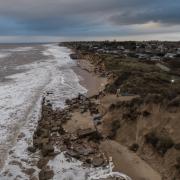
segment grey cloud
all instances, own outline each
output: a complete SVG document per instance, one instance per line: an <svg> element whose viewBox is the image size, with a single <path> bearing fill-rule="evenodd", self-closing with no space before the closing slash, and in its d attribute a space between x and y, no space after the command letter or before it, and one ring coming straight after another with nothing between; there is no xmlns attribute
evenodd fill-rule
<svg viewBox="0 0 180 180"><path fill-rule="evenodd" d="M159 22L165 26L168 24L180 25L180 15L179 11L180 7L180 0L108 0L6 0L2 0L0 7L0 17L5 19L6 23L0 19L0 34L18 35L22 34L24 35L28 34L33 35L37 34L48 35L70 35L74 34L76 35L85 34L89 35L102 34L117 35L126 33L122 26L126 26L128 33L128 25L143 24L152 21ZM14 21L10 26L8 25L9 21ZM132 33L138 33L137 31Z"/></svg>
<svg viewBox="0 0 180 180"><path fill-rule="evenodd" d="M177 2L176 6L173 7L169 6L155 7L153 6L150 8L145 7L142 9L127 11L123 11L119 13L113 15L108 19L112 22L118 25L126 25L139 24L143 24L149 22L155 22L163 24L173 24L175 25L180 24L180 10L179 12L180 7L180 3L178 4Z"/></svg>

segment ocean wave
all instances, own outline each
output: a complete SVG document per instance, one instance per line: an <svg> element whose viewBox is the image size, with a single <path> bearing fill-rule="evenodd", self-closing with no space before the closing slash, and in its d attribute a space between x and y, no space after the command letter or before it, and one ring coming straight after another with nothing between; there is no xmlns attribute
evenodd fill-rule
<svg viewBox="0 0 180 180"><path fill-rule="evenodd" d="M2 53L1 51L0 56L0 58L5 58L9 56L11 54L9 53Z"/></svg>
<svg viewBox="0 0 180 180"><path fill-rule="evenodd" d="M11 180L18 176L22 179L27 179L26 175L22 173L22 168L19 168L19 164L22 164L23 168L28 167L28 163L23 162L21 161L22 157L29 162L29 157L26 149L28 145L32 140L33 131L38 120L40 112L40 106L41 101L39 99L48 91L53 92L47 97L52 103L54 108L64 108L64 101L68 98L76 96L80 92L86 92L86 89L81 86L78 78L71 68L74 64L73 60L70 59L69 55L70 51L66 48L61 47L54 45L46 45L45 51L42 51L42 54L48 56L48 59L26 65L24 65L15 67L18 69L24 69L27 71L8 76L8 80L9 79L13 80L5 85L0 86L0 112L1 116L0 123L0 145L2 150L1 155L5 156L5 154L13 146L11 150L11 155L9 155L5 165L1 173L1 179L7 179ZM22 133L26 136L20 139L16 138ZM13 161L18 161L17 165L12 164ZM12 177L8 177L11 172ZM14 141L16 142L14 145Z"/></svg>

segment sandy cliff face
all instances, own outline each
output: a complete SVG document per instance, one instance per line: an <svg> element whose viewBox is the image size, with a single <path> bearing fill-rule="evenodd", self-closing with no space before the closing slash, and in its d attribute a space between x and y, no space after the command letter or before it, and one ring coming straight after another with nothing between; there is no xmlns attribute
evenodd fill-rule
<svg viewBox="0 0 180 180"><path fill-rule="evenodd" d="M180 89L179 76L163 71L156 66L155 63L142 62L137 59L128 57L124 58L110 54L90 53L80 42L79 47L81 50L76 51L81 54L81 58L88 60L95 66L94 70L98 75L107 77L108 83L103 92L98 95L97 98L99 102L98 109L102 117L101 125L98 126L98 130L107 141L102 143L102 148L108 155L113 157L116 166L115 168L130 176L134 179L162 179L171 180L180 179L180 134L179 130L180 124L179 120L180 116ZM176 79L175 83L171 83L171 79ZM146 168L146 165L150 165L152 169ZM143 162L136 159L138 156ZM144 162L148 163L145 165L142 163ZM175 71L171 68L171 72ZM118 90L120 92L117 97Z"/></svg>
<svg viewBox="0 0 180 180"><path fill-rule="evenodd" d="M156 170L161 174L163 179L179 179L179 165L180 149L179 151L180 134L179 130L180 124L179 120L180 116L180 107L169 106L152 103L147 104L136 98L136 99L131 100L131 98L125 99L123 97L119 97L117 103L111 96L111 102L116 102L108 106L105 115L103 119L103 128L104 134L114 140L118 143L125 146L129 149L135 153L142 159L146 161L152 168ZM103 104L107 104L105 103L109 97L104 97L102 100Z"/></svg>
<svg viewBox="0 0 180 180"><path fill-rule="evenodd" d="M144 74L137 71L133 71L128 74L127 71L118 77L116 73L107 72L107 68L101 58L96 55L83 56L95 65L95 72L97 72L101 75L108 77L109 85L108 84L105 89L106 95L100 99L100 104L99 108L102 114L104 114L102 124L99 128L104 136L114 140L117 144L123 145L132 151L151 166L154 169L162 175L162 179L176 179L180 178L180 149L180 132L179 130L180 124L179 120L180 116L180 99L175 92L179 91L177 87L173 90L164 79L160 80L158 76L156 76L144 75L145 79L143 79L144 83L149 83L143 86L139 81L130 80L136 77L136 79ZM133 93L140 92L140 96L136 96L130 95L117 97L113 95L117 90L116 84L120 84L125 90ZM113 90L111 91L108 90L108 86ZM115 159L122 156L117 155ZM128 79L131 83L131 85L128 84ZM144 92L148 92L148 94L144 94ZM125 169L124 173L128 172ZM132 73L134 76L130 77ZM123 81L127 81L124 84Z"/></svg>

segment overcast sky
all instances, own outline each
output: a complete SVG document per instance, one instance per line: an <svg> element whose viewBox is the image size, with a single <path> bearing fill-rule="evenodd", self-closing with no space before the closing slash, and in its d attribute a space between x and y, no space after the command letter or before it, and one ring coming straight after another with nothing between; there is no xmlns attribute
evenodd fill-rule
<svg viewBox="0 0 180 180"><path fill-rule="evenodd" d="M153 39L166 40L180 40L180 0L0 0L0 42L16 42L47 41L74 40L93 40L97 39L101 40L105 39L130 40L149 40Z"/></svg>

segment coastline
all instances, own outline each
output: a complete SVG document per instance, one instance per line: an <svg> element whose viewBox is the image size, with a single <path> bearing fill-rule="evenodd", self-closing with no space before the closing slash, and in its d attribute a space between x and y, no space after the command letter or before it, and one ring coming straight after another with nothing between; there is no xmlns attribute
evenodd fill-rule
<svg viewBox="0 0 180 180"><path fill-rule="evenodd" d="M52 83L48 83L47 87L43 88L38 105L38 108L34 107L34 111L30 113L30 122L28 121L25 128L19 133L16 146L9 153L10 157L4 170L1 177L5 179L7 176L11 179L15 178L39 180L58 179L89 180L100 179L109 180L109 177L128 180L131 178L136 180L143 179L165 179L169 180L178 177L179 167L180 162L178 158L180 150L179 141L179 129L178 129L180 110L179 112L180 103L178 94L179 90L178 82L170 82L171 76L165 72L158 69L155 64L151 64L144 62L110 54L93 53L81 44L76 48L77 44L63 45L62 50L56 46L48 46L45 55L53 55L55 62L58 60L60 64L60 69L56 62L53 71ZM64 59L66 65L70 61L70 66L61 67ZM144 86L147 81L151 83ZM56 69L57 73L53 74Z"/></svg>
<svg viewBox="0 0 180 180"><path fill-rule="evenodd" d="M92 63L90 59L74 59L76 65L70 67L78 77L80 85L86 88L87 92L72 99L71 98L66 100L66 105L64 109L58 109L54 110L51 103L48 99L48 95L46 92L42 98L41 109L42 107L41 116L33 133L33 144L30 144L25 148L30 156L36 157L36 160L32 163L36 166L30 166L22 170L31 179L36 179L39 175L39 180L56 179L67 178L67 177L79 180L74 175L74 173L83 178L88 174L88 180L97 179L102 179L106 180L110 177L119 178L123 178L126 180L130 180L130 177L135 180L152 178L158 180L160 180L160 175L138 156L132 152L126 147L118 143L113 137L116 130L112 129L112 123L114 122L114 118L109 118L110 109L111 103L125 102L129 102L138 96L117 96L104 92L105 87L111 79L97 71L97 67ZM18 161L11 161L22 169ZM94 118L98 119L99 123L97 125ZM140 173L139 169L142 169Z"/></svg>
<svg viewBox="0 0 180 180"><path fill-rule="evenodd" d="M132 179L153 179L159 180L161 179L160 175L138 156L126 148L115 141L108 138L108 130L103 127L103 123L99 125L95 125L93 122L94 117L104 118L111 102L122 101L129 101L137 97L135 96L123 97L119 97L108 95L103 95L99 92L104 89L105 85L108 81L108 79L95 74L93 70L93 66L86 60L77 60L77 66L73 66L73 69L80 79L80 84L85 87L88 91L86 95L80 95L75 98L67 100L65 109L58 111L52 110L51 105L46 103L46 99L42 104L42 118L39 120L38 125L33 137L33 147L29 147L29 151L35 152L38 148L42 154L38 163L38 168L40 169L39 176L40 180L44 180L42 176L48 179L53 177L60 178L59 173L62 171L56 167L53 167L54 161L56 161L62 152L65 152L65 157L68 158L67 161L71 162L70 158L74 158L83 163L82 167L86 168L93 167L96 175L91 177L106 179L110 177L115 178L123 178L127 180ZM84 169L81 173L87 173ZM63 161L62 156L59 161ZM103 170L99 170L96 168L102 168ZM63 165L59 163L59 167ZM138 170L142 168L142 172Z"/></svg>

